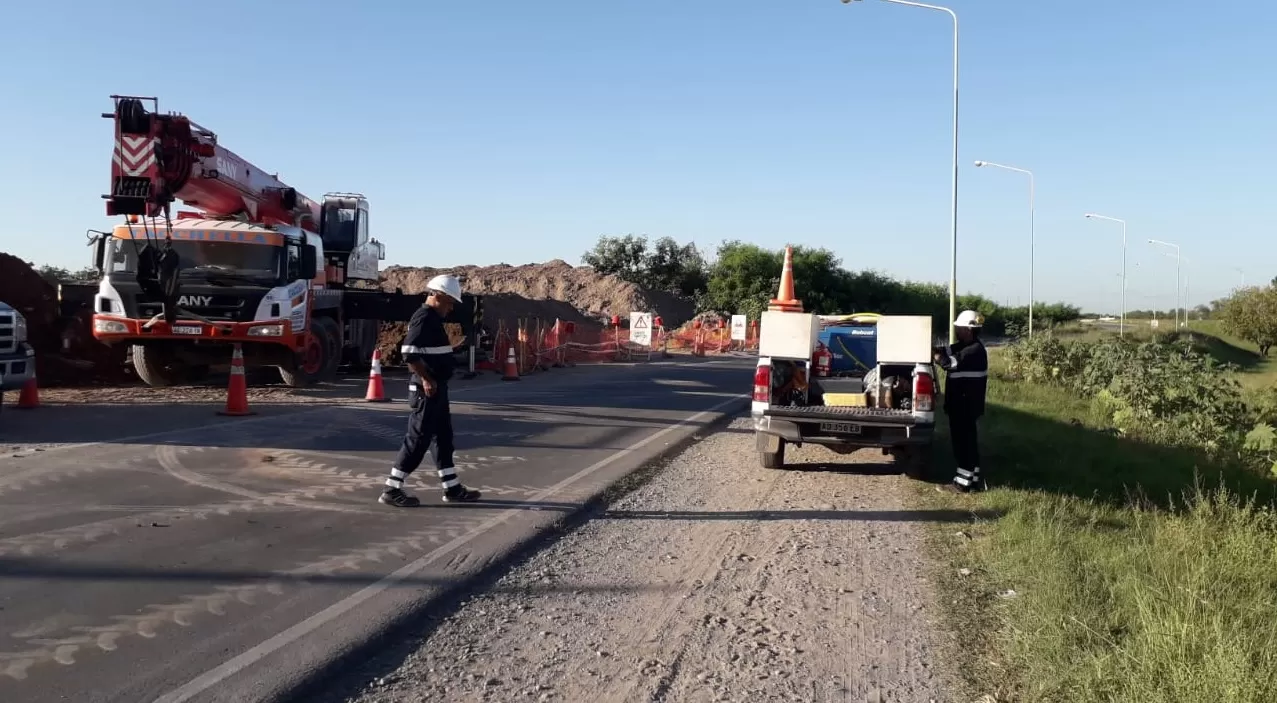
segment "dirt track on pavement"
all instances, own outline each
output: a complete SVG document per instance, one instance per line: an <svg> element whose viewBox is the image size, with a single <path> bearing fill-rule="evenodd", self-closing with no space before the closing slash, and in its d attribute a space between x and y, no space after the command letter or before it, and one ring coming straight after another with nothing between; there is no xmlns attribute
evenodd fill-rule
<svg viewBox="0 0 1277 703"><path fill-rule="evenodd" d="M770 471L759 468L748 420L736 420L729 429L703 438L637 491L502 578L489 592L472 597L422 640L396 648L358 670L362 692L329 698L360 703L415 701L910 701L952 701L937 662L933 594L922 574L920 520L934 517L904 511L906 479L891 472L887 459L870 451L842 457L815 446L791 453L791 462L806 464L807 471ZM856 466L862 472L828 470Z"/></svg>

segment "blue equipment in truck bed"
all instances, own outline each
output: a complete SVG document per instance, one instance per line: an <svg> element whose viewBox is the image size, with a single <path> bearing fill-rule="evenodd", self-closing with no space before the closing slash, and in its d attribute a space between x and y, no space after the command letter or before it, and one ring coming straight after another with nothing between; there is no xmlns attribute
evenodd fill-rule
<svg viewBox="0 0 1277 703"><path fill-rule="evenodd" d="M832 354L830 376L856 375L862 376L877 365L876 350L876 324L846 322L828 326L821 330L818 339Z"/></svg>

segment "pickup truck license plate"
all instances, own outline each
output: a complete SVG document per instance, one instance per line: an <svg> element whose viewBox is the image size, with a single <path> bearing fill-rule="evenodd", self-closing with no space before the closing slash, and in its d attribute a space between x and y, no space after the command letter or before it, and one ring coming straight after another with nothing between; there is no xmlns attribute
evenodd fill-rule
<svg viewBox="0 0 1277 703"><path fill-rule="evenodd" d="M820 422L820 428L821 432L840 434L861 434L861 426L853 423L839 422Z"/></svg>
<svg viewBox="0 0 1277 703"><path fill-rule="evenodd" d="M199 326L185 326L179 325L172 328L174 334L185 335L202 335L202 328Z"/></svg>

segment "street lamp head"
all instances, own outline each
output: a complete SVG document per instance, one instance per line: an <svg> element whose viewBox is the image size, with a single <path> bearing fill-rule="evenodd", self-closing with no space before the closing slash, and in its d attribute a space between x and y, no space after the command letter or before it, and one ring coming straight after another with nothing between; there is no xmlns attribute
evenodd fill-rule
<svg viewBox="0 0 1277 703"><path fill-rule="evenodd" d="M988 163L982 160L978 160L973 163L977 167L982 167L984 166Z"/></svg>
<svg viewBox="0 0 1277 703"><path fill-rule="evenodd" d="M1092 213L1086 213L1084 216L1085 218L1090 219L1095 217L1096 216Z"/></svg>

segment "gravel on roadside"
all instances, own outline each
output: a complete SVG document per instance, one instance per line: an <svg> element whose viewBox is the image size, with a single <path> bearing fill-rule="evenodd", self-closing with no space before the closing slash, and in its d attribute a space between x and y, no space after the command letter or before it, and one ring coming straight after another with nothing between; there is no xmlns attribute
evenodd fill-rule
<svg viewBox="0 0 1277 703"><path fill-rule="evenodd" d="M371 661L356 674L371 678L351 702L464 701L910 701L952 701L937 655L934 595L924 573L920 516L905 509L907 483L881 454L867 450L843 457L817 446L789 452L794 471L760 469L748 419L742 418L691 446L641 488L612 505L605 514L550 545L437 624L405 661Z"/></svg>

